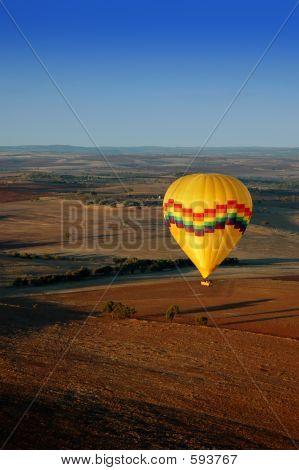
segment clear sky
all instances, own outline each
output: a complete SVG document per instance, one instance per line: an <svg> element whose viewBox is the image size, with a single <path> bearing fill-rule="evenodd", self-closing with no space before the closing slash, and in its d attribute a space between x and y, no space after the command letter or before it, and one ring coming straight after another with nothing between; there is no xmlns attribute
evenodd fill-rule
<svg viewBox="0 0 299 470"><path fill-rule="evenodd" d="M294 5L294 0L112 0L0 0L5 4L98 145L150 145L191 146L203 144L242 83ZM61 97L0 4L0 145L50 144L93 145ZM299 146L299 6L209 143L210 146L241 145Z"/></svg>

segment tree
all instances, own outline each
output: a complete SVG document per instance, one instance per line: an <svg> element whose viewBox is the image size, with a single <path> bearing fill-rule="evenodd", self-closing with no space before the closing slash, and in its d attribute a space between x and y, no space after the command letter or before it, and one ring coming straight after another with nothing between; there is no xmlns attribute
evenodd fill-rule
<svg viewBox="0 0 299 470"><path fill-rule="evenodd" d="M105 265L101 267L96 269L94 273L96 275L102 275L107 276L112 274L113 270L113 268L112 267L108 265Z"/></svg>
<svg viewBox="0 0 299 470"><path fill-rule="evenodd" d="M138 266L138 259L133 257L131 258L127 258L125 262L122 266L122 270L126 271L125 272L129 271L132 275L134 273Z"/></svg>
<svg viewBox="0 0 299 470"><path fill-rule="evenodd" d="M125 305L120 302L115 302L111 300L106 302L103 308L102 312L105 313L110 313L112 314L112 318L123 319L131 318L136 312L136 308Z"/></svg>
<svg viewBox="0 0 299 470"><path fill-rule="evenodd" d="M142 259L138 260L138 267L141 273L145 273L148 267L151 265L152 261L153 260L145 259Z"/></svg>
<svg viewBox="0 0 299 470"><path fill-rule="evenodd" d="M127 258L125 257L113 257L113 262L118 266L120 266L126 262Z"/></svg>
<svg viewBox="0 0 299 470"><path fill-rule="evenodd" d="M91 275L91 272L89 268L81 266L77 271L76 273L80 278L83 277L87 277Z"/></svg>
<svg viewBox="0 0 299 470"><path fill-rule="evenodd" d="M136 312L136 308L134 307L127 306L119 302L114 307L112 312L112 316L113 318L122 319L127 319L132 317Z"/></svg>
<svg viewBox="0 0 299 470"><path fill-rule="evenodd" d="M171 305L167 310L165 314L165 316L166 320L172 322L175 316L175 315L180 313L179 307L176 305Z"/></svg>
<svg viewBox="0 0 299 470"><path fill-rule="evenodd" d="M13 282L12 286L13 285L15 287L19 287L23 285L23 279L21 277L17 277Z"/></svg>
<svg viewBox="0 0 299 470"><path fill-rule="evenodd" d="M115 302L111 300L109 301L107 301L104 306L102 311L105 313L112 313L117 303L118 302Z"/></svg>

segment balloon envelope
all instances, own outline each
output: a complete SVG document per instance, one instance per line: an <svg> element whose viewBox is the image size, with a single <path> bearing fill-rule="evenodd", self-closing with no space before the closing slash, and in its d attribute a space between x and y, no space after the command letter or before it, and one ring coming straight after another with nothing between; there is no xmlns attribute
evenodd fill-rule
<svg viewBox="0 0 299 470"><path fill-rule="evenodd" d="M237 244L248 226L252 212L252 200L249 192L245 185L235 177L218 174L192 174L181 177L172 183L165 194L163 205L164 218L172 235L176 241L202 274L203 278L207 278Z"/></svg>

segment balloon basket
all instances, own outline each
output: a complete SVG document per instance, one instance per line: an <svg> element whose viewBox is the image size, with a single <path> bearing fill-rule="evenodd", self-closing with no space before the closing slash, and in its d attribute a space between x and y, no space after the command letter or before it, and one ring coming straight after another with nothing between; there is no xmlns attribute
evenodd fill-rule
<svg viewBox="0 0 299 470"><path fill-rule="evenodd" d="M209 287L212 285L212 282L208 280L202 280L201 283L202 286Z"/></svg>

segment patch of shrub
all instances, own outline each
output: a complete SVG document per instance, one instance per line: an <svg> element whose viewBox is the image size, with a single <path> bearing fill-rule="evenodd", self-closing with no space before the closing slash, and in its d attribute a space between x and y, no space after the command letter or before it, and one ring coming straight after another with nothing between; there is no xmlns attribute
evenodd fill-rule
<svg viewBox="0 0 299 470"><path fill-rule="evenodd" d="M26 277L22 278L20 277L18 277L13 281L12 286L15 287L27 286L28 284L29 283L27 278Z"/></svg>
<svg viewBox="0 0 299 470"><path fill-rule="evenodd" d="M51 282L55 283L58 282L64 281L66 280L66 276L63 274L52 274L51 277Z"/></svg>
<svg viewBox="0 0 299 470"><path fill-rule="evenodd" d="M15 252L8 255L21 258L32 259L37 259L56 260L61 260L68 259L68 258L54 254L43 254L29 253L27 252L23 253L19 252Z"/></svg>
<svg viewBox="0 0 299 470"><path fill-rule="evenodd" d="M176 315L180 313L179 307L176 305L172 305L170 306L169 306L165 314L165 316L166 320L172 322L175 316Z"/></svg>
<svg viewBox="0 0 299 470"><path fill-rule="evenodd" d="M131 258L126 258L126 259L121 265L121 274L130 273L130 274L134 274L134 272L139 268L138 259L133 257Z"/></svg>
<svg viewBox="0 0 299 470"><path fill-rule="evenodd" d="M79 269L72 272L68 272L66 275L66 280L71 281L77 280L88 277L91 275L91 272L89 268L81 266Z"/></svg>
<svg viewBox="0 0 299 470"><path fill-rule="evenodd" d="M124 207L139 207L137 208L141 207L141 205L140 201L136 200L125 200L123 203Z"/></svg>
<svg viewBox="0 0 299 470"><path fill-rule="evenodd" d="M95 275L100 275L107 276L112 274L113 272L113 267L108 265L106 265L96 269L94 272Z"/></svg>
<svg viewBox="0 0 299 470"><path fill-rule="evenodd" d="M106 302L102 310L103 313L110 313L112 314L112 318L123 319L127 319L132 317L136 312L136 308L125 305L120 302L116 302L111 300Z"/></svg>
<svg viewBox="0 0 299 470"><path fill-rule="evenodd" d="M195 318L195 323L198 325L203 326L207 326L208 324L208 317L198 314Z"/></svg>
<svg viewBox="0 0 299 470"><path fill-rule="evenodd" d="M132 317L136 312L136 308L125 305L119 302L114 307L112 312L112 316L113 318L122 319L127 319Z"/></svg>
<svg viewBox="0 0 299 470"><path fill-rule="evenodd" d="M120 266L126 262L127 258L125 257L113 257L113 262L118 266Z"/></svg>
<svg viewBox="0 0 299 470"><path fill-rule="evenodd" d="M14 287L18 287L22 285L22 278L18 277L13 281L12 286Z"/></svg>
<svg viewBox="0 0 299 470"><path fill-rule="evenodd" d="M149 267L152 263L152 260L148 259L139 259L137 263L138 265L138 269L139 269L141 273L145 273Z"/></svg>
<svg viewBox="0 0 299 470"><path fill-rule="evenodd" d="M180 258L175 260L174 264L179 267L194 266L191 260L190 260L186 258Z"/></svg>
<svg viewBox="0 0 299 470"><path fill-rule="evenodd" d="M67 281L71 281L74 280L74 276L73 272L69 271L68 271L65 276L65 280Z"/></svg>
<svg viewBox="0 0 299 470"><path fill-rule="evenodd" d="M154 272L155 271L162 271L166 269L174 269L175 267L176 266L174 261L165 259L156 259L158 260L154 260L152 264L150 266L150 270Z"/></svg>
<svg viewBox="0 0 299 470"><path fill-rule="evenodd" d="M29 285L34 286L39 286L43 284L44 282L43 276L39 277L30 279L29 284Z"/></svg>
<svg viewBox="0 0 299 470"><path fill-rule="evenodd" d="M113 311L113 310L118 303L119 302L115 302L111 300L109 301L107 301L104 306L102 310L103 313L112 313Z"/></svg>
<svg viewBox="0 0 299 470"><path fill-rule="evenodd" d="M86 277L90 276L91 274L91 272L89 268L81 266L75 273L76 273L79 278Z"/></svg>
<svg viewBox="0 0 299 470"><path fill-rule="evenodd" d="M104 199L98 202L102 205L113 207L117 207L118 201L113 199Z"/></svg>

